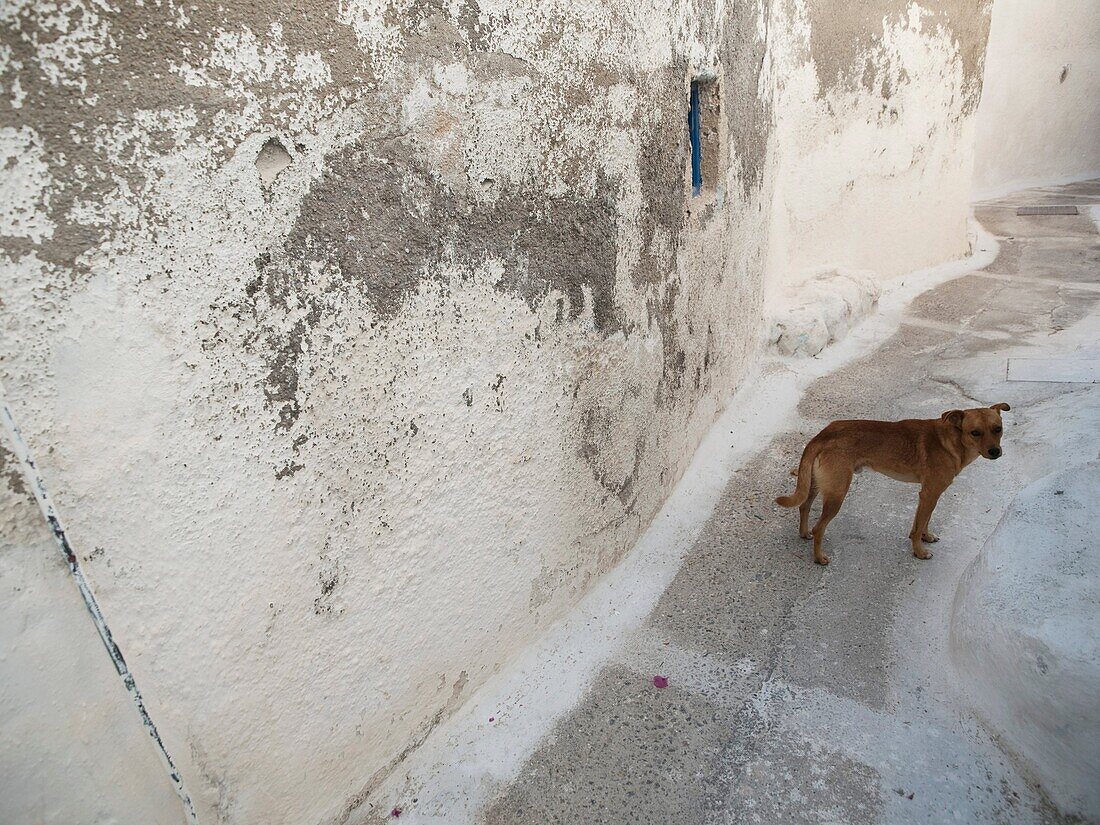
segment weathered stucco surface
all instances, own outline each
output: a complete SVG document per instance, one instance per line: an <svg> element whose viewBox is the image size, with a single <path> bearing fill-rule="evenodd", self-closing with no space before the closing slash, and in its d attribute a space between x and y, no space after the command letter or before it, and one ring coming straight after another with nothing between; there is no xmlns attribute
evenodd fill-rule
<svg viewBox="0 0 1100 825"><path fill-rule="evenodd" d="M967 254L966 224L973 159L973 112L979 100L991 2L941 2L793 0L775 4L770 51L775 78L776 146L777 167L769 266L769 304L775 308L796 301L791 289L821 274L823 267L863 270L883 279Z"/></svg>
<svg viewBox="0 0 1100 825"><path fill-rule="evenodd" d="M760 9L685 6L673 14L634 4L311 4L297 12L163 10L110 13L93 4L13 6L7 13L5 84L5 144L21 195L6 226L3 384L90 577L204 821L336 821L437 722L620 557L664 498L754 347L763 274L768 114L756 91L764 46L756 34ZM690 78L703 68L727 77L729 170L703 215L687 211L684 109Z"/></svg>
<svg viewBox="0 0 1100 825"><path fill-rule="evenodd" d="M766 283L794 284L808 267L837 263L888 275L964 253L970 128L988 19L988 6L770 2L541 2L365 0L285 6L178 4L114 11L85 0L7 3L0 12L0 150L3 160L0 380L100 600L203 821L343 822L426 733L619 560L657 509L760 343ZM717 78L721 177L691 199L685 117L692 77Z"/></svg>

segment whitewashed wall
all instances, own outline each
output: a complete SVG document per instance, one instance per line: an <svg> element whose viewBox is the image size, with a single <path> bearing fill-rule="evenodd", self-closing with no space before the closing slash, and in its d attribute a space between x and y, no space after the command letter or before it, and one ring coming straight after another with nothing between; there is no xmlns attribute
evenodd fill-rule
<svg viewBox="0 0 1100 825"><path fill-rule="evenodd" d="M11 407L203 822L341 822L431 729L620 559L657 510L761 344L767 285L791 286L819 265L845 264L888 275L964 253L971 112L988 11L971 3L697 2L321 2L273 7L204 4L139 11L74 0L68 3L8 3L0 13L0 159L6 171L0 208L0 375ZM685 115L690 78L705 73L721 84L721 176L699 200L688 197ZM107 746L67 727L47 733L24 789L32 801L60 755L96 765ZM177 816L166 779L152 791L121 785L113 802L119 822ZM80 612L76 592L59 586L23 605L28 623ZM35 728L41 712L20 704L5 706L5 724ZM102 730L131 741L121 704ZM119 758L149 772L147 754L127 745ZM24 549L2 560L17 576L30 559ZM0 754L11 765L28 758L5 739ZM82 658L67 663L72 682L87 678ZM95 799L97 776L70 788ZM19 628L2 639L10 652L24 644Z"/></svg>
<svg viewBox="0 0 1100 825"><path fill-rule="evenodd" d="M872 279L882 279L968 254L967 223L973 151L973 111L979 97L983 56L991 2L828 2L777 3L770 46L775 74L777 171L769 265L769 302L777 309L797 296L797 286L827 268L862 270Z"/></svg>
<svg viewBox="0 0 1100 825"><path fill-rule="evenodd" d="M767 101L757 93L763 52L759 5L623 3L357 3L110 10L93 2L6 7L0 154L15 195L0 212L4 240L0 378L91 583L203 822L341 822L403 755L622 557L664 499L756 347L767 220ZM699 202L688 198L685 115L690 78L703 71L718 75L726 102L724 175Z"/></svg>
<svg viewBox="0 0 1100 825"><path fill-rule="evenodd" d="M0 427L0 822L18 825L25 823L139 823L179 825L184 812L151 740L139 722L135 709L108 656L77 592L66 565L34 499L24 483L4 431Z"/></svg>
<svg viewBox="0 0 1100 825"><path fill-rule="evenodd" d="M991 25L984 86L976 123L976 159L973 184L975 197L980 199L1031 186L1100 176L1100 4L1092 0L996 0Z"/></svg>

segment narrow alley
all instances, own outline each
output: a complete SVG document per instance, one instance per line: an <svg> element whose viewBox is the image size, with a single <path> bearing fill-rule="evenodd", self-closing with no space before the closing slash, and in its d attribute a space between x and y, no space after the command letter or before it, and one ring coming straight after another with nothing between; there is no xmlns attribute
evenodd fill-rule
<svg viewBox="0 0 1100 825"><path fill-rule="evenodd" d="M976 217L1000 242L992 264L924 292L910 303L895 334L866 356L814 381L798 403L798 429L782 432L729 477L720 501L653 610L601 667L577 704L542 737L516 777L475 818L491 823L778 822L1057 822L1055 808L969 707L950 657L949 632L957 584L1020 488L1051 471L1096 457L1100 446L1100 393L1094 383L1007 380L1008 359L1044 357L1071 364L1096 355L1100 322L1100 242L1089 209L1100 209L1100 181L1031 191L976 206ZM918 489L869 472L858 477L826 540L833 561L826 569L813 564L810 546L797 535L797 513L772 504L793 483L787 474L809 437L833 418L938 417L944 410L1009 401L1003 461L975 461L944 495L934 515L934 559L922 562L911 556L907 537ZM410 818L435 819L431 799L454 801L491 780L471 770L463 775L471 787L433 787L442 777L412 770L403 786ZM1016 216L1019 205L1078 205L1077 216ZM512 695L516 716L540 714L540 708ZM533 725L504 711L497 725ZM793 369L792 362L775 359L764 373ZM464 760L459 735L448 759ZM668 677L665 690L654 687L654 675ZM479 736L500 735L489 726Z"/></svg>
<svg viewBox="0 0 1100 825"><path fill-rule="evenodd" d="M802 427L779 436L728 481L728 491L656 607L614 661L607 663L578 707L546 738L486 817L488 822L868 822L884 814L885 821L1055 822L1051 808L961 702L948 656L947 637L956 582L1021 486L1065 461L1098 455L1100 392L1093 383L1007 382L1008 358L1056 354L1072 359L1079 343L1091 341L1096 356L1100 287L1100 244L1086 205L1100 203L1100 183L1027 192L976 207L977 219L1000 239L1001 251L991 266L933 289L913 301L898 332L871 355L814 383L799 404ZM937 417L944 410L1008 401L1004 462L977 461L959 477L937 507L933 522L941 539L928 563L911 557L907 540L917 488L869 473L858 478L826 540L833 560L827 569L812 565L810 547L797 536L797 514L771 504L791 483L787 475L807 439L833 418ZM1079 204L1079 216L1016 217L1017 205ZM1051 416L1083 423L1077 440L1050 442L1046 424ZM652 674L668 674L669 688L654 690Z"/></svg>
<svg viewBox="0 0 1100 825"><path fill-rule="evenodd" d="M302 3L11 1L0 20L0 825L693 825L819 823L1100 823L1100 527L1100 3L1077 0L725 0L552 2L545 0L307 0ZM787 498L806 443L834 420L851 438L815 463L828 530L816 557Z"/></svg>

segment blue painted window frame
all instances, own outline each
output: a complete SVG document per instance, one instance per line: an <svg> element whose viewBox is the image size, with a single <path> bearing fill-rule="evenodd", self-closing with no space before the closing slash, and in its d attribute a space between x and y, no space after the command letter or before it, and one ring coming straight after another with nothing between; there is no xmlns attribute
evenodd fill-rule
<svg viewBox="0 0 1100 825"><path fill-rule="evenodd" d="M692 197L700 196L702 188L702 161L700 96L699 81L692 81L690 89L690 102L688 120L691 151L691 165Z"/></svg>

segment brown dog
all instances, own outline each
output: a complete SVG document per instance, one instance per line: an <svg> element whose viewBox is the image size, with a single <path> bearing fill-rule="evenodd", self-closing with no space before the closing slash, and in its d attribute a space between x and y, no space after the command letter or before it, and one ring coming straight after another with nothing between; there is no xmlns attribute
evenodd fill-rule
<svg viewBox="0 0 1100 825"><path fill-rule="evenodd" d="M930 518L939 498L963 468L980 456L996 459L1001 455L1002 422L1000 412L1012 409L1004 402L985 408L947 411L938 419L891 422L854 420L832 422L807 444L798 468L790 472L797 477L797 487L792 495L777 497L776 502L785 507L800 507L800 537L814 540L814 562L825 565L830 559L822 550L822 541L827 526L840 510L854 473L866 468L902 481L920 484L919 503L910 536L914 556L922 560L933 557L921 543L939 540L928 529ZM819 491L823 499L822 514L812 530L808 530L808 519L811 506Z"/></svg>

